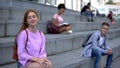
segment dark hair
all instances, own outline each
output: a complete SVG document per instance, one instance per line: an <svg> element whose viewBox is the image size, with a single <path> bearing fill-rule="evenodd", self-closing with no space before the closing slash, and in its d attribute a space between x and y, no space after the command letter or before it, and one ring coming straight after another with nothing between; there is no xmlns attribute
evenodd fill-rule
<svg viewBox="0 0 120 68"><path fill-rule="evenodd" d="M58 7L58 9L63 9L61 8L66 9L65 4L59 4Z"/></svg>
<svg viewBox="0 0 120 68"><path fill-rule="evenodd" d="M88 4L87 2L87 5L91 5L90 1Z"/></svg>
<svg viewBox="0 0 120 68"><path fill-rule="evenodd" d="M108 23L104 22L103 21L102 26L105 25L109 27L110 25Z"/></svg>
<svg viewBox="0 0 120 68"><path fill-rule="evenodd" d="M110 11L108 12L112 13L114 12Z"/></svg>

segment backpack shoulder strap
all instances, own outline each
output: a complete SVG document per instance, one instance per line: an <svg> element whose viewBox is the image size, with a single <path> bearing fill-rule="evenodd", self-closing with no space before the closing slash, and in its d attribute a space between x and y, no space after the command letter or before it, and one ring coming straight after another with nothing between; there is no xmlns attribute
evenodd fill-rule
<svg viewBox="0 0 120 68"><path fill-rule="evenodd" d="M43 32L39 31L41 38L42 43L43 42L43 38L42 33ZM42 48L40 48L39 53L40 53Z"/></svg>
<svg viewBox="0 0 120 68"><path fill-rule="evenodd" d="M28 33L26 29L25 30L27 36L26 38L25 47L26 47L28 39ZM15 40L14 44L14 47L17 47L17 36L16 35L14 42Z"/></svg>
<svg viewBox="0 0 120 68"><path fill-rule="evenodd" d="M25 43L25 48L28 54L28 51L26 47L27 47L28 37L28 32L25 28L26 35L27 35Z"/></svg>
<svg viewBox="0 0 120 68"><path fill-rule="evenodd" d="M99 35L97 41L101 40L100 39L100 36Z"/></svg>
<svg viewBox="0 0 120 68"><path fill-rule="evenodd" d="M86 44L87 42L93 34L93 33L89 34L88 35L88 39L87 37Z"/></svg>

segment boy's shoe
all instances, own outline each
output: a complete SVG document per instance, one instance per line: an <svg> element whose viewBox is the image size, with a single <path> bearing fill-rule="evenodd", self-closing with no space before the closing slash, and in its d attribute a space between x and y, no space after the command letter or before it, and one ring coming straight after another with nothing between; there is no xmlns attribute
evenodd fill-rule
<svg viewBox="0 0 120 68"><path fill-rule="evenodd" d="M86 20L89 22L90 22L90 19Z"/></svg>
<svg viewBox="0 0 120 68"><path fill-rule="evenodd" d="M93 18L92 20L91 18L91 22L94 22Z"/></svg>

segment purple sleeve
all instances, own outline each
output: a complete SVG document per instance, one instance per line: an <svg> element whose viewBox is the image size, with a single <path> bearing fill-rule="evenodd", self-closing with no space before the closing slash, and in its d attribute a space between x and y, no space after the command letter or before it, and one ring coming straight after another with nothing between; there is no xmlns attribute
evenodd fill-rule
<svg viewBox="0 0 120 68"><path fill-rule="evenodd" d="M47 57L46 51L45 48L45 37L43 33L41 31L42 41L41 50L39 56L39 58L43 57Z"/></svg>
<svg viewBox="0 0 120 68"><path fill-rule="evenodd" d="M22 31L21 31L17 38L18 52L18 59L19 61L23 66L27 64L26 63L33 57L31 56L27 53L27 52L25 48L25 46L27 35L25 31L26 30Z"/></svg>

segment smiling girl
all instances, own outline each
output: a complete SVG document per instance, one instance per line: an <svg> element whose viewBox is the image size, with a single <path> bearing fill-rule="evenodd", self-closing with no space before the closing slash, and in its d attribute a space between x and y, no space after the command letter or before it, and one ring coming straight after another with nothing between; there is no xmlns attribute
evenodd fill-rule
<svg viewBox="0 0 120 68"><path fill-rule="evenodd" d="M47 55L45 49L45 37L43 33L39 31L36 27L38 23L38 17L37 13L33 10L27 10L24 16L23 22L20 30L18 36L17 34L17 38L16 41L17 39L18 51L18 60L21 65L23 65L20 67L25 68L52 68L52 63L47 59ZM27 43L26 41L27 39Z"/></svg>

